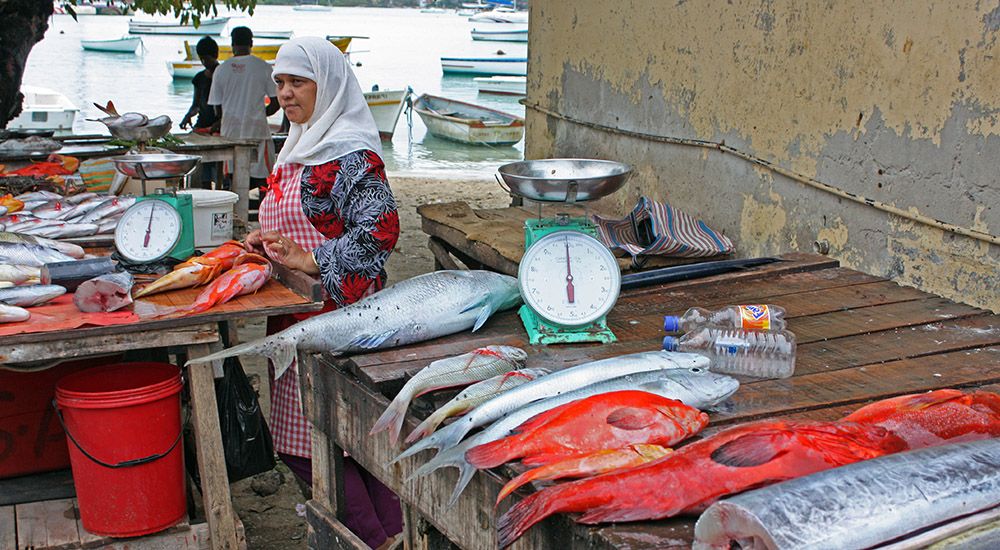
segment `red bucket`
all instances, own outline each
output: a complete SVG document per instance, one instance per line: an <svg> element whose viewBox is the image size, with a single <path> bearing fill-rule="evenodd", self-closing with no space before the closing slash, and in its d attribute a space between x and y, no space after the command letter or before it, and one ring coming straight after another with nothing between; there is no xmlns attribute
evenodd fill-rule
<svg viewBox="0 0 1000 550"><path fill-rule="evenodd" d="M126 363L93 368L64 377L56 385L56 402L67 436L72 470L83 528L94 534L115 537L132 537L160 531L178 523L186 514L183 454L181 439L180 394L182 383L179 368L161 363Z"/></svg>

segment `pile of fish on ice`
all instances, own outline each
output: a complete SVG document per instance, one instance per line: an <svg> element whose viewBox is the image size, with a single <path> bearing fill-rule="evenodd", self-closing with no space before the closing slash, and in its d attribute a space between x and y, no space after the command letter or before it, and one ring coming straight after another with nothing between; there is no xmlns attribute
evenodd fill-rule
<svg viewBox="0 0 1000 550"><path fill-rule="evenodd" d="M48 238L62 238L112 234L125 210L136 202L134 196L112 196L88 192L65 196L49 191L33 191L10 197L0 198L0 230Z"/></svg>

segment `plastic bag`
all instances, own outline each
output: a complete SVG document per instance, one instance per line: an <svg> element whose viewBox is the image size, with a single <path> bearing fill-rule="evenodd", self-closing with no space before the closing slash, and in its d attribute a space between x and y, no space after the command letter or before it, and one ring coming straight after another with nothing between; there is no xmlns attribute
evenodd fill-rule
<svg viewBox="0 0 1000 550"><path fill-rule="evenodd" d="M216 380L216 394L221 433L228 476L230 483L273 469L276 463L272 438L266 423L256 395L238 359L234 357L224 360L224 377ZM186 443L186 449L192 450L188 455L188 471L200 489L201 487L194 454L194 445Z"/></svg>

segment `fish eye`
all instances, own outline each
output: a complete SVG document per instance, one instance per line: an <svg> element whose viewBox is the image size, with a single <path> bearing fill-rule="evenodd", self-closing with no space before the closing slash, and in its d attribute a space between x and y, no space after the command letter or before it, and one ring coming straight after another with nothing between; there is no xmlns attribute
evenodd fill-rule
<svg viewBox="0 0 1000 550"><path fill-rule="evenodd" d="M690 372L695 373L701 373L703 369L696 367L694 367L690 369Z"/></svg>

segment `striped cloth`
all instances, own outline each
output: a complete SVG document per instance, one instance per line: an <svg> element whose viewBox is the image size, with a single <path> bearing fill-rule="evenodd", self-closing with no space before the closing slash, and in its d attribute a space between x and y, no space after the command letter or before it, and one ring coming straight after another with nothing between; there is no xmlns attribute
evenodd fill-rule
<svg viewBox="0 0 1000 550"><path fill-rule="evenodd" d="M630 215L622 219L603 218L596 215L592 216L601 239L612 251L621 250L635 257L643 255L654 255L680 257L705 257L731 253L734 245L728 237L711 229L703 222L669 205L656 202L643 195ZM643 227L651 230L651 241L646 247L636 234L636 229Z"/></svg>
<svg viewBox="0 0 1000 550"><path fill-rule="evenodd" d="M117 173L114 162L108 158L102 158L100 159L89 159L81 162L78 170L88 192L107 193L110 189L112 183Z"/></svg>

